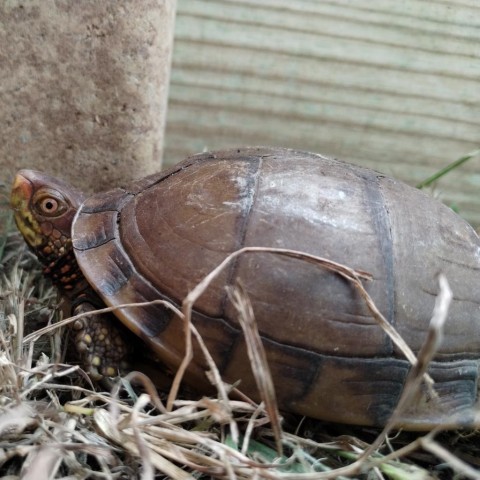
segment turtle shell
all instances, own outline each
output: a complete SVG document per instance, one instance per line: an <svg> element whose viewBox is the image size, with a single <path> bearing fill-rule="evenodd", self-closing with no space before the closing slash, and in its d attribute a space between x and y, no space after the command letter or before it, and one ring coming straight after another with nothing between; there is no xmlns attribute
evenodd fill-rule
<svg viewBox="0 0 480 480"><path fill-rule="evenodd" d="M424 342L438 289L437 273L445 273L455 294L445 329L445 338L430 369L440 399L434 403L427 398L402 416L401 425L418 430L447 422L446 416L472 406L476 402L480 347L480 309L477 288L480 271L479 240L473 229L450 209L420 191L374 171L313 154L283 149L247 148L195 155L169 170L88 199L77 214L73 229L73 244L80 267L90 283L109 306L165 298L178 306L193 287L234 251L246 246L277 247L297 250L320 256L372 274L373 279L364 284L380 311L416 353ZM224 378L231 383L241 379L240 388L254 398L258 397L237 315L224 288L241 281L251 300L281 407L308 416L347 423L382 425L396 407L410 365L371 316L355 288L338 275L304 261L268 253L251 253L239 257L220 274L195 304L193 319ZM182 320L160 305L143 308L124 308L116 313L122 322L143 339L170 368L175 369L184 357L184 328ZM186 380L208 385L202 353L196 350ZM472 418L463 415L466 424Z"/></svg>

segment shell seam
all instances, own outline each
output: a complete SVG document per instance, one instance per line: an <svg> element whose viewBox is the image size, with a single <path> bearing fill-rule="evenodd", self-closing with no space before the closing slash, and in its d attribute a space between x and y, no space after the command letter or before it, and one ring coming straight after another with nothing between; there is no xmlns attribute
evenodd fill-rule
<svg viewBox="0 0 480 480"><path fill-rule="evenodd" d="M263 157L259 157L256 170L253 174L251 179L252 183L252 192L251 199L245 213L239 233L239 241L236 247L237 250L244 247L245 240L253 209L256 201L258 190L259 181L258 181L262 167L263 161ZM238 256L233 262L230 268L229 274L225 285L229 287L233 285L233 280L237 274L238 264L240 260ZM227 295L225 294L223 298L220 313L221 317L225 319L225 308L227 300Z"/></svg>

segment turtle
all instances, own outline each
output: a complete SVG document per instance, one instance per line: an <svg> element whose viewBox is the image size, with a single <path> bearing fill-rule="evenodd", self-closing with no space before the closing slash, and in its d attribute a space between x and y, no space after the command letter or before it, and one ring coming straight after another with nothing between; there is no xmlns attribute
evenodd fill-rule
<svg viewBox="0 0 480 480"><path fill-rule="evenodd" d="M444 272L454 293L443 342L429 368L438 399L425 394L399 417L397 426L419 431L447 424L454 413L457 422L468 426L473 420L472 406L477 402L480 349L480 296L475 286L480 276L480 242L473 228L449 208L423 192L376 171L317 154L281 148L247 147L194 155L168 169L102 193L86 195L60 180L40 172L21 170L13 183L11 201L19 231L44 265L44 271L72 302L72 313L87 312L103 305L112 306L161 299L179 307L189 291L231 254L245 247L288 249L324 258L372 275L363 284L380 311L416 354L426 337L438 289L437 274ZM192 319L225 381L239 384L239 388L256 401L259 397L239 319L227 289L239 282L251 303L276 390L278 403L282 410L323 420L360 425L383 426L395 409L411 365L373 317L358 290L342 276L301 259L278 255L271 251L237 256L212 282L193 307ZM185 352L184 326L178 315L161 304L141 308L125 307L106 315L91 315L74 323L76 347L92 378L113 377L129 353L130 338L138 338L173 372L179 367ZM194 356L185 375L186 384L208 388L205 358L195 343Z"/></svg>

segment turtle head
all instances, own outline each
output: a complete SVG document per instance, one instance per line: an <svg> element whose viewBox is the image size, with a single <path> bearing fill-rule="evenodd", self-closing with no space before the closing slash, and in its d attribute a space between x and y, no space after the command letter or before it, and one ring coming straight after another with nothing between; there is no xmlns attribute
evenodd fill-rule
<svg viewBox="0 0 480 480"><path fill-rule="evenodd" d="M73 219L76 213L84 199L84 195L63 181L42 173L30 170L22 170L17 173L12 187L11 198L11 204L17 226L27 243L44 265L47 273L52 273L58 269L61 260L71 256L73 260L71 233Z"/></svg>

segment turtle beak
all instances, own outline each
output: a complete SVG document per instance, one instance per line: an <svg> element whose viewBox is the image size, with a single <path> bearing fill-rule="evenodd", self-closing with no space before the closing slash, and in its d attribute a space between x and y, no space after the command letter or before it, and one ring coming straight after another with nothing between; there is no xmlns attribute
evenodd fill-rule
<svg viewBox="0 0 480 480"><path fill-rule="evenodd" d="M11 200L11 205L15 212L16 211L21 210L25 202L29 202L32 196L33 190L33 186L31 182L20 172L15 176L14 182L12 187Z"/></svg>
<svg viewBox="0 0 480 480"><path fill-rule="evenodd" d="M16 175L12 188L10 202L12 208L14 212L14 217L18 228L29 245L34 247L41 243L41 239L38 234L39 228L38 224L33 217L30 211L30 203L33 193L33 186L30 180L20 172Z"/></svg>

